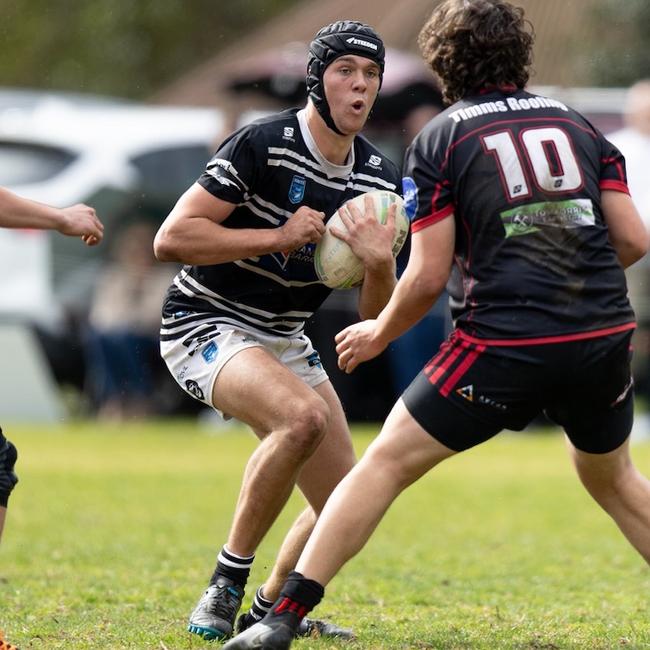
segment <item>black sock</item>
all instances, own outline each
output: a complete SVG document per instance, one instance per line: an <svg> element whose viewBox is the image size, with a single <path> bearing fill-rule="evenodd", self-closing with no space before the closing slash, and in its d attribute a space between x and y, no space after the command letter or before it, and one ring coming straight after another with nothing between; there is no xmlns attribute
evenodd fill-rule
<svg viewBox="0 0 650 650"><path fill-rule="evenodd" d="M281 592L279 599L274 605L270 613L272 615L280 615L285 612L292 612L297 616L299 622L310 611L315 608L324 596L324 587L319 583L313 580L306 578L301 574L295 571L290 573Z"/></svg>
<svg viewBox="0 0 650 650"><path fill-rule="evenodd" d="M246 585L255 555L247 557L237 556L231 552L224 545L219 554L217 560L217 566L209 583L215 585L220 575L233 581L243 589Z"/></svg>
<svg viewBox="0 0 650 650"><path fill-rule="evenodd" d="M249 615L256 621L261 620L266 615L273 605L273 601L267 600L263 595L263 588L261 585L256 592L253 602L249 611Z"/></svg>

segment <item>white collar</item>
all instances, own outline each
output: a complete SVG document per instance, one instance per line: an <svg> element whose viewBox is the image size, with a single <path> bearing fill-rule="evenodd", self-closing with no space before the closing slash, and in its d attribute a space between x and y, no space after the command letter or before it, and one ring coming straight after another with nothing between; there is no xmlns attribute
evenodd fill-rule
<svg viewBox="0 0 650 650"><path fill-rule="evenodd" d="M325 158L319 149L308 127L306 113L306 109L301 109L296 114L303 139L309 150L316 160L321 166L325 172L328 178L336 177L341 178L347 178L353 169L355 159L354 152L354 146L352 146L349 153L345 165L337 165L332 163Z"/></svg>

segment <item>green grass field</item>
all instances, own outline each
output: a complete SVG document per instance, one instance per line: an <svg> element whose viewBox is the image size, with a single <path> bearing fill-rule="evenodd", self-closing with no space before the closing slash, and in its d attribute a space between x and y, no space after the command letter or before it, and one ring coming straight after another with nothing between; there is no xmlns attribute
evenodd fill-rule
<svg viewBox="0 0 650 650"><path fill-rule="evenodd" d="M437 468L398 500L364 551L334 580L316 614L354 627L360 640L352 644L301 640L295 648L479 648L483 649L650 648L649 569L581 488L569 464L560 434L506 434ZM256 441L245 431L232 428L218 435L187 421L123 426L80 424L51 429L5 425L5 431L20 449L19 473L21 481L12 499L0 556L0 624L9 640L23 648L81 650L93 648L178 650L215 647L185 632L186 619L210 575L217 550L225 538L244 465ZM283 533L303 505L296 495L258 552L246 602L269 568ZM650 475L650 445L634 446L635 462ZM374 427L355 430L355 442L360 452L377 431Z"/></svg>

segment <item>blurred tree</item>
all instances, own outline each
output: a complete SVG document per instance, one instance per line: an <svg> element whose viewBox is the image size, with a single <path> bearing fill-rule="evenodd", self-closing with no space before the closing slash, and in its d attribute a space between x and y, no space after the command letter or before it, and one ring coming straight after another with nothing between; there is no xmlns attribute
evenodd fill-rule
<svg viewBox="0 0 650 650"><path fill-rule="evenodd" d="M58 0L1 0L3 20L0 26L0 77L4 85L94 92L141 99L234 40L238 35L267 20L282 10L295 4L298 0L135 0Z"/></svg>
<svg viewBox="0 0 650 650"><path fill-rule="evenodd" d="M586 72L592 84L599 86L629 86L638 79L650 76L650 3L646 0L596 0L591 15L594 36Z"/></svg>

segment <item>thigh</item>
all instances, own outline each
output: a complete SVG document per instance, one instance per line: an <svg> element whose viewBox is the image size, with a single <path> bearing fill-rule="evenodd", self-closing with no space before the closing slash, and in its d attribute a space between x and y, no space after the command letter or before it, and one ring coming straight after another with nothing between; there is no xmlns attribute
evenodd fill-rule
<svg viewBox="0 0 650 650"><path fill-rule="evenodd" d="M320 409L323 401L321 397L272 353L260 346L243 349L229 359L220 370L213 384L211 401L216 409L249 425L256 431L264 435L269 432L286 426L294 418L295 414L311 407Z"/></svg>
<svg viewBox="0 0 650 650"><path fill-rule="evenodd" d="M263 345L254 334L232 325L215 320L204 322L182 337L172 338L168 335L160 341L160 353L174 379L184 391L194 398L220 412L220 407L213 402L213 388L217 377L228 362L243 350Z"/></svg>
<svg viewBox="0 0 650 650"><path fill-rule="evenodd" d="M359 462L359 465L375 468L378 473L382 473L384 480L394 484L398 490L405 488L443 460L455 455L457 451L443 444L433 435L419 424L406 407L403 399L399 399L389 414L378 436L370 445Z"/></svg>
<svg viewBox="0 0 650 650"><path fill-rule="evenodd" d="M330 417L330 424L326 434L316 451L302 468L297 483L309 503L316 512L320 511L329 495L340 481L352 468L356 460L348 425L341 403L330 381L325 381L313 389L323 398L329 407Z"/></svg>

